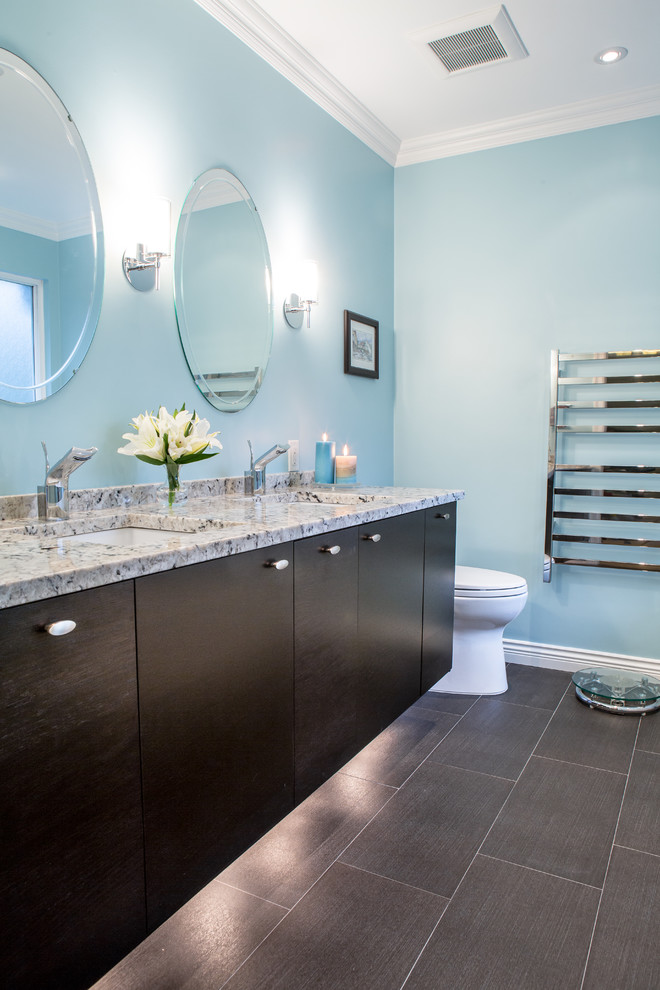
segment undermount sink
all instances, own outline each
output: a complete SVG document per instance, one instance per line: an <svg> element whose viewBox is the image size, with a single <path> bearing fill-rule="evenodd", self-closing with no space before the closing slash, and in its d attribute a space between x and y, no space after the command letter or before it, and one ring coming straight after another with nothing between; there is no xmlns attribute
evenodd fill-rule
<svg viewBox="0 0 660 990"><path fill-rule="evenodd" d="M122 527L113 529L84 533L61 537L57 537L57 545L64 547L73 544L85 544L89 543L123 547L142 546L162 546L175 536L179 536L184 534L171 531L133 527Z"/></svg>

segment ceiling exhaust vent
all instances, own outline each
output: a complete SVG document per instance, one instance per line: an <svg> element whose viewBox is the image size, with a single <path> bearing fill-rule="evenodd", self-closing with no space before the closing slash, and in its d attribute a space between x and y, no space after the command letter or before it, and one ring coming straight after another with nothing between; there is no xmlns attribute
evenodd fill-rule
<svg viewBox="0 0 660 990"><path fill-rule="evenodd" d="M464 17L432 26L411 36L412 40L422 47L433 59L436 66L440 65L448 74L453 75L485 66L497 62L510 61L526 57L528 53L506 10L503 5L486 9Z"/></svg>

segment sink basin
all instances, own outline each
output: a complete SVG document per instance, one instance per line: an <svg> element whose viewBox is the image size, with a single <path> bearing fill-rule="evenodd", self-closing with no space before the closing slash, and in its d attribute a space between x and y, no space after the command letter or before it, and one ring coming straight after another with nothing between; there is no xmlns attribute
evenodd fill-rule
<svg viewBox="0 0 660 990"><path fill-rule="evenodd" d="M183 535L171 531L132 527L124 527L87 533L83 533L57 538L57 546L64 547L74 544L101 544L107 546L129 547L148 546L162 546L175 536Z"/></svg>

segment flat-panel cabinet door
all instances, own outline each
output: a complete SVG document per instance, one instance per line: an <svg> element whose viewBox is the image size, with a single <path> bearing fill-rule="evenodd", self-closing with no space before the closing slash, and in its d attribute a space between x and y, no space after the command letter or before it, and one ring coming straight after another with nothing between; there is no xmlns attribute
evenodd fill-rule
<svg viewBox="0 0 660 990"><path fill-rule="evenodd" d="M137 634L144 800L148 927L155 928L290 810L293 805L293 566L281 569L269 565L292 558L292 544L284 544L139 578L136 583Z"/></svg>
<svg viewBox="0 0 660 990"><path fill-rule="evenodd" d="M295 754L296 804L304 799L355 754L359 746L357 735L357 703L360 675L357 642L357 527L298 540L295 545Z"/></svg>
<svg viewBox="0 0 660 990"><path fill-rule="evenodd" d="M452 660L455 566L456 508L454 502L425 510L426 531L425 546L423 639L421 691L425 692L437 682L451 668Z"/></svg>
<svg viewBox="0 0 660 990"><path fill-rule="evenodd" d="M376 521L359 527L359 633L361 664L360 717L361 742L366 743L386 727L419 697L420 685L424 544L424 513L415 512Z"/></svg>
<svg viewBox="0 0 660 990"><path fill-rule="evenodd" d="M2 703L0 717L1 862L0 945L2 984L15 990L82 990L90 985L146 936L145 919L133 585L130 581L3 610L0 614L0 662L2 666ZM75 628L66 635L48 635L45 626L63 620L75 622Z"/></svg>

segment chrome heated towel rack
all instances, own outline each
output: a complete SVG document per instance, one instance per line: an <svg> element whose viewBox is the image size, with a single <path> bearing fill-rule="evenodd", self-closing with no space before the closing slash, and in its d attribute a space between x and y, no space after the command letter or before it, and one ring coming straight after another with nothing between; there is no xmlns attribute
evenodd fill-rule
<svg viewBox="0 0 660 990"><path fill-rule="evenodd" d="M555 564L660 572L660 502L652 500L660 500L660 350L638 350L586 353L561 353L555 350L551 355L547 494L546 509L544 581L550 582ZM642 550L649 560L635 559ZM608 559L599 559L606 546ZM597 479L593 475L608 475Z"/></svg>

